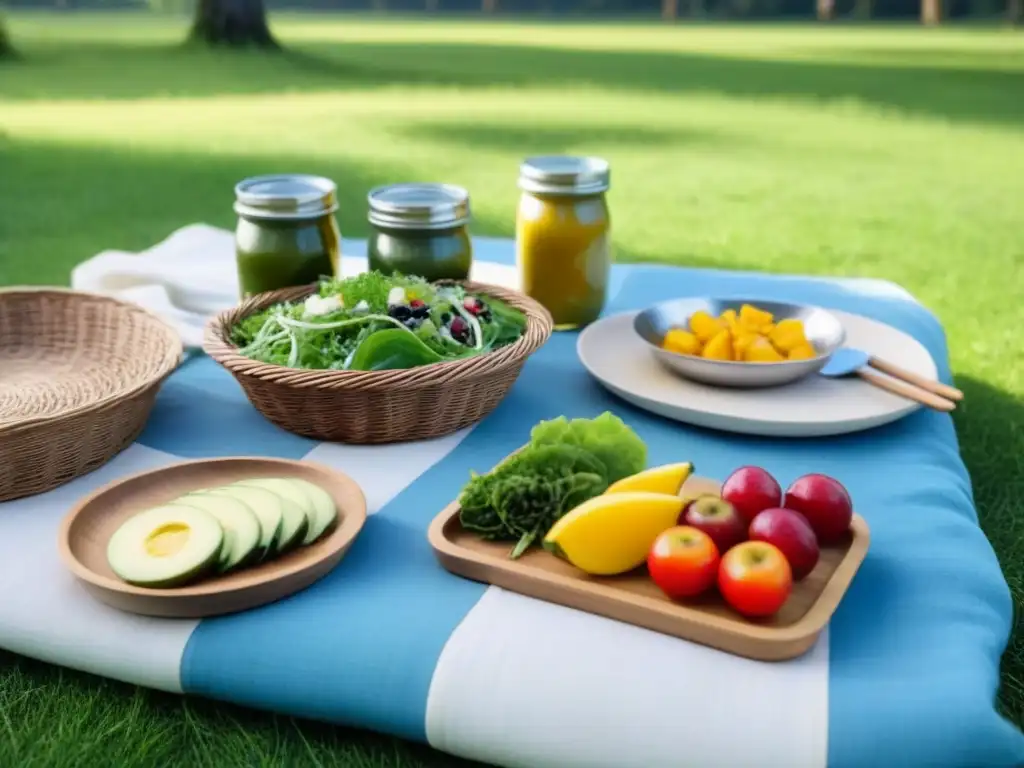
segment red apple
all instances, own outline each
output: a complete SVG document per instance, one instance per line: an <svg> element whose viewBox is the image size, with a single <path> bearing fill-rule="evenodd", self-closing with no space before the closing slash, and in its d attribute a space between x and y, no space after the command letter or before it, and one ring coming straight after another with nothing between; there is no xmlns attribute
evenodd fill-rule
<svg viewBox="0 0 1024 768"><path fill-rule="evenodd" d="M747 527L745 522L730 503L719 497L711 494L703 494L687 504L678 521L680 525L690 526L706 533L715 544L719 552L723 553L736 544L746 540Z"/></svg>
<svg viewBox="0 0 1024 768"><path fill-rule="evenodd" d="M711 587L716 581L720 559L719 553L710 536L691 527L681 526L671 528L661 534L654 542L647 558L648 571L652 579L663 592L672 599L682 599L696 597Z"/></svg>
<svg viewBox="0 0 1024 768"><path fill-rule="evenodd" d="M818 542L815 534L807 520L800 513L784 508L772 508L760 512L749 525L749 540L768 542L778 548L786 558L790 565L794 579L798 581L804 578L813 570L819 559L820 553Z"/></svg>
<svg viewBox="0 0 1024 768"><path fill-rule="evenodd" d="M726 480L722 487L721 497L732 504L748 525L758 513L766 509L782 506L782 491L780 485L772 475L762 468L751 466L744 466L733 472Z"/></svg>
<svg viewBox="0 0 1024 768"><path fill-rule="evenodd" d="M738 545L721 557L718 578L719 591L728 604L741 614L751 617L764 617L776 613L784 604L792 591L792 578L791 569L785 557L778 548L765 542L747 541Z"/></svg>
<svg viewBox="0 0 1024 768"><path fill-rule="evenodd" d="M796 479L786 491L783 506L800 513L805 517L822 545L833 543L840 540L847 534L852 520L853 510L851 497L843 485L833 478L820 474L809 474Z"/></svg>

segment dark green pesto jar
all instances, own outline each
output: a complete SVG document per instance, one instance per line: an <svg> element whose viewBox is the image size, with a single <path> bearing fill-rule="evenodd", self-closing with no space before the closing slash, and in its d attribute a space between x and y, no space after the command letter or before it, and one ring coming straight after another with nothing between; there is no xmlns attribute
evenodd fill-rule
<svg viewBox="0 0 1024 768"><path fill-rule="evenodd" d="M472 261L472 246L468 228L470 218L469 197L467 190L451 185L427 183L405 183L374 188L368 195L369 211L368 218L372 228L368 242L368 262L370 268L386 274L399 273L412 276L419 276L431 281L443 279L463 280L468 278Z"/></svg>
<svg viewBox="0 0 1024 768"><path fill-rule="evenodd" d="M277 175L256 177L244 180L235 187L236 201L234 206L238 219L235 236L237 269L242 298L273 290L310 284L323 277L336 277L340 271L341 237L334 215L337 209L336 185L330 179L304 175Z"/></svg>

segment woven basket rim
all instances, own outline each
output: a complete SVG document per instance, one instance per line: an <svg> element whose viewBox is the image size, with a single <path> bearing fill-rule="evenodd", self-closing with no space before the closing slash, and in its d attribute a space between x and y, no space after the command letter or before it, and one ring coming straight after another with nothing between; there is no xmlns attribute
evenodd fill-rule
<svg viewBox="0 0 1024 768"><path fill-rule="evenodd" d="M92 412L97 412L136 398L149 389L159 384L176 369L180 362L184 351L180 335L170 324L151 311L137 304L106 294L58 286L15 285L0 288L0 303L13 298L25 296L38 297L49 295L69 302L92 301L110 305L122 313L133 316L150 330L164 337L160 358L153 357L153 371L103 396L62 411L40 416L32 416L0 425L0 438L32 429L53 428L68 419Z"/></svg>
<svg viewBox="0 0 1024 768"><path fill-rule="evenodd" d="M288 288L256 295L232 309L223 311L209 321L205 330L203 347L207 354L235 376L280 384L299 389L324 389L336 391L391 391L397 389L411 390L475 378L484 378L520 363L546 342L552 333L553 322L549 313L539 302L514 289L473 281L439 280L434 284L457 284L476 294L493 297L507 302L524 313L527 323L523 334L513 343L480 355L453 361L443 361L407 369L390 369L378 371L324 370L298 369L276 364L263 363L241 355L228 338L231 327L240 320L275 303L305 298L317 290L317 284Z"/></svg>

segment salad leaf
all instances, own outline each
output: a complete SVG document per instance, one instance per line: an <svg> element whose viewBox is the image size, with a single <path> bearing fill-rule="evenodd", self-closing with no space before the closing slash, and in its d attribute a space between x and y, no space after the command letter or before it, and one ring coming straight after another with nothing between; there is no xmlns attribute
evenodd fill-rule
<svg viewBox="0 0 1024 768"><path fill-rule="evenodd" d="M371 313L387 313L387 297L393 287L404 287L410 298L418 298L429 304L433 300L435 292L432 286L422 278L406 276L398 274L386 275L378 271L369 271L350 278L321 281L318 292L321 297L340 295L346 307L355 307L362 301L366 302Z"/></svg>
<svg viewBox="0 0 1024 768"><path fill-rule="evenodd" d="M475 532L486 539L516 541L509 557L518 558L546 533L562 516L583 502L604 492L613 480L642 470L646 461L646 446L631 429L609 412L594 419L557 419L539 424L532 430L530 442L520 451L507 458L486 475L473 474L460 495L460 521L464 528Z"/></svg>
<svg viewBox="0 0 1024 768"><path fill-rule="evenodd" d="M488 304L491 314L491 322L483 329L485 336L484 340L485 346L492 347L500 346L514 342L522 335L526 327L526 319L524 315L501 300L495 299L489 299Z"/></svg>
<svg viewBox="0 0 1024 768"><path fill-rule="evenodd" d="M582 448L604 463L607 469L606 479L611 483L641 471L646 466L647 456L645 443L620 419L608 411L593 419L574 419L570 421L564 417L541 422L531 430L531 445L570 445Z"/></svg>
<svg viewBox="0 0 1024 768"><path fill-rule="evenodd" d="M492 503L492 492L502 478L493 474L479 475L474 473L459 498L460 510L460 523L468 530L472 530L487 539L501 538L508 533L504 522Z"/></svg>
<svg viewBox="0 0 1024 768"><path fill-rule="evenodd" d="M548 529L559 519L573 509L589 499L604 493L609 484L603 477L593 473L579 472L559 481L559 490L560 504L558 513L550 522Z"/></svg>
<svg viewBox="0 0 1024 768"><path fill-rule="evenodd" d="M549 521L553 510L557 510L561 504L558 495L560 489L557 484L548 482L536 475L519 475L511 474L497 481L492 492L492 504L509 532L520 537L510 556L515 560L531 545L542 530L546 531L552 525Z"/></svg>
<svg viewBox="0 0 1024 768"><path fill-rule="evenodd" d="M415 334L405 330L395 328L379 331L370 335L358 346L350 362L349 369L366 371L392 369L404 369L442 361L442 357L430 348Z"/></svg>
<svg viewBox="0 0 1024 768"><path fill-rule="evenodd" d="M555 481L579 472L592 473L606 480L608 471L604 463L591 453L578 446L563 444L538 445L532 442L527 448L509 458L501 467L503 471L518 474L533 474Z"/></svg>

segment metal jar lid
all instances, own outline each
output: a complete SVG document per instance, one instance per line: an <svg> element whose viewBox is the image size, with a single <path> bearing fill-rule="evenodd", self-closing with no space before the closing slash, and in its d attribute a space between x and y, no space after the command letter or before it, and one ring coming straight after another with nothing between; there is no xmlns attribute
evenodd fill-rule
<svg viewBox="0 0 1024 768"><path fill-rule="evenodd" d="M373 188L368 195L369 210L368 219L371 224L392 229L431 230L450 228L466 224L470 218L469 195L465 189L453 185L434 183L402 183Z"/></svg>
<svg viewBox="0 0 1024 768"><path fill-rule="evenodd" d="M599 194L608 190L610 185L610 165L603 159L595 157L560 156L539 156L525 159L520 167L518 184L521 190L528 192L578 196Z"/></svg>
<svg viewBox="0 0 1024 768"><path fill-rule="evenodd" d="M329 179L311 175L287 174L253 177L239 182L235 188L236 201L234 206L235 212L241 216L259 219L305 219L318 218L335 212L338 208L336 184Z"/></svg>

